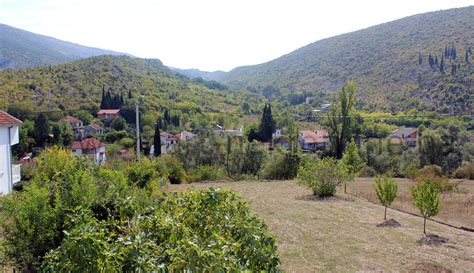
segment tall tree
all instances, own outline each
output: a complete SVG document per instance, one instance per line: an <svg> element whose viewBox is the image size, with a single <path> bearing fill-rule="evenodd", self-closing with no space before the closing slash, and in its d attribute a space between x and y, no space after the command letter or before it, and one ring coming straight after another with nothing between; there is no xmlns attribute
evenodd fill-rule
<svg viewBox="0 0 474 273"><path fill-rule="evenodd" d="M354 124L352 115L355 103L356 88L353 81L349 81L339 92L339 101L337 104L333 104L330 109L326 118L326 125L328 128L329 138L332 149L337 159L341 159L345 148L351 137L352 131Z"/></svg>
<svg viewBox="0 0 474 273"><path fill-rule="evenodd" d="M419 54L418 64L421 65L423 62L423 60L421 52Z"/></svg>
<svg viewBox="0 0 474 273"><path fill-rule="evenodd" d="M441 73L444 73L445 66L444 61L444 56L441 56L441 59L439 68Z"/></svg>
<svg viewBox="0 0 474 273"><path fill-rule="evenodd" d="M275 129L275 122L272 115L272 112L270 104L266 104L263 111L259 130L259 134L262 142L270 142L272 139L272 135Z"/></svg>
<svg viewBox="0 0 474 273"><path fill-rule="evenodd" d="M345 179L344 188L344 193L346 193L346 188L347 182L351 182L352 181L358 176L359 172L363 166L363 162L359 155L354 139L352 139L344 153L342 158L342 162L346 169L348 175L348 179L346 181Z"/></svg>
<svg viewBox="0 0 474 273"><path fill-rule="evenodd" d="M154 156L157 157L161 155L161 145L160 130L161 118L159 118L156 123L155 127L155 131L153 140L154 150Z"/></svg>
<svg viewBox="0 0 474 273"><path fill-rule="evenodd" d="M38 115L38 116L35 120L34 130L34 134L36 143L40 146L44 146L46 143L48 139L51 132L51 130L49 122L47 116L42 113Z"/></svg>

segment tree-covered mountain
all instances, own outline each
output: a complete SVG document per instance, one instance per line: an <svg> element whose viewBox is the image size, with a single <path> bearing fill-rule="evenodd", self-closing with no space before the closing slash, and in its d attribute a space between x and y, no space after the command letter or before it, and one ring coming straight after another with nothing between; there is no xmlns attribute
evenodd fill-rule
<svg viewBox="0 0 474 273"><path fill-rule="evenodd" d="M102 55L127 55L127 54L106 50L84 46L29 32L0 23L0 69L13 68L19 68L40 66L52 64L58 64L81 59L93 56Z"/></svg>
<svg viewBox="0 0 474 273"><path fill-rule="evenodd" d="M443 113L472 113L473 105L474 55L474 6L420 14L315 42L272 61L258 65L235 68L218 80L228 84L247 88L255 92L260 92L271 98L290 104L301 103L306 96L322 97L329 100L325 95L333 96L334 92L350 79L355 80L359 93L358 106L369 110L380 109L392 111L415 109L433 110ZM338 21L344 18L333 18Z"/></svg>
<svg viewBox="0 0 474 273"><path fill-rule="evenodd" d="M113 95L119 95L127 98L130 90L131 98L143 100L142 104L148 111L159 112L165 108L187 113L222 113L238 109L244 99L251 104L261 102L260 97L244 90L242 91L222 90L222 84L214 85L201 79L197 81L176 73L168 69L157 59L143 59L120 56L105 55L92 57L64 64L32 68L10 69L0 71L0 109L5 110L11 103L19 103L34 110L76 109L84 105L100 105L102 90L109 91Z"/></svg>
<svg viewBox="0 0 474 273"><path fill-rule="evenodd" d="M216 80L224 76L226 72L219 70L211 72L199 70L200 69L183 69L171 67L167 67L170 69L179 73L187 76L191 78L202 78L206 80Z"/></svg>

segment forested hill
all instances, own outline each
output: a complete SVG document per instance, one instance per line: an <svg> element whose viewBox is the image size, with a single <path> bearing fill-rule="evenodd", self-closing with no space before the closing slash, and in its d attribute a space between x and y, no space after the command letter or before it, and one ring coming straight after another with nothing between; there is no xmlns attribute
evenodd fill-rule
<svg viewBox="0 0 474 273"><path fill-rule="evenodd" d="M473 105L474 57L474 6L433 12L413 16L315 42L272 61L263 64L236 68L220 78L222 82L247 88L278 100L296 103L304 101L291 99L313 94L332 93L350 79L354 79L359 90L360 106L367 110L380 109L395 111L414 108L437 111L443 113L472 113ZM345 20L336 16L333 20Z"/></svg>
<svg viewBox="0 0 474 273"><path fill-rule="evenodd" d="M99 55L125 55L127 54L117 52L84 46L29 32L0 23L0 69L31 67L63 63L71 61Z"/></svg>
<svg viewBox="0 0 474 273"><path fill-rule="evenodd" d="M139 97L147 109L153 111L160 111L164 107L177 110L184 113L197 112L222 112L239 107L243 98L253 95L245 91L240 92L225 90L222 84L215 85L201 79L197 81L176 73L168 69L158 60L133 58L125 56L113 56L107 55L93 57L64 64L34 68L12 69L0 71L0 109L5 110L9 104L18 103L35 110L50 109L76 109L84 105L99 104L103 88L110 90L112 94L127 96L129 90L134 99Z"/></svg>

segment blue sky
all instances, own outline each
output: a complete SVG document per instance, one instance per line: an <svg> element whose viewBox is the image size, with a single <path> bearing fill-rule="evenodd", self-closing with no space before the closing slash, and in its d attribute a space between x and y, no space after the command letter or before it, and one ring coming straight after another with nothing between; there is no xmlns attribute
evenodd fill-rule
<svg viewBox="0 0 474 273"><path fill-rule="evenodd" d="M237 66L256 64L271 60L303 46L321 39L420 13L470 5L473 1L453 0L346 1L340 0L323 1L297 0L199 0L135 0L131 1L115 0L0 0L0 22L37 33L80 44L129 53L139 57L159 58L167 65L182 68L197 68L203 70L229 70Z"/></svg>

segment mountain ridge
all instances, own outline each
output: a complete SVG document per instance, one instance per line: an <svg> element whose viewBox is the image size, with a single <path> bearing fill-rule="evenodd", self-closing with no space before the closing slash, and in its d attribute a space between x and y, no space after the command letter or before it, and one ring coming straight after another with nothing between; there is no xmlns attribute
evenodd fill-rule
<svg viewBox="0 0 474 273"><path fill-rule="evenodd" d="M438 111L444 113L465 113L472 109L472 93L474 64L474 58L469 54L469 62L464 62L464 52L474 46L474 6L431 12L411 16L348 33L320 40L307 45L266 63L256 65L237 67L217 79L228 85L246 88L255 92L265 93L265 90L273 90L267 97L287 103L290 96L303 94L314 95L322 93L330 96L350 79L354 80L359 88L362 105L366 110L406 111L415 108ZM453 45L458 51L457 59L444 58L446 69L441 73L437 72L439 64L427 66L429 53L440 59L445 48ZM449 75L453 65L459 66L454 75ZM418 65L419 54L421 54L423 63Z"/></svg>
<svg viewBox="0 0 474 273"><path fill-rule="evenodd" d="M65 41L52 37L38 34L0 23L0 69L17 68L22 68L49 65L59 64L99 55L121 55L132 56L130 54L92 47L85 46L75 43Z"/></svg>

